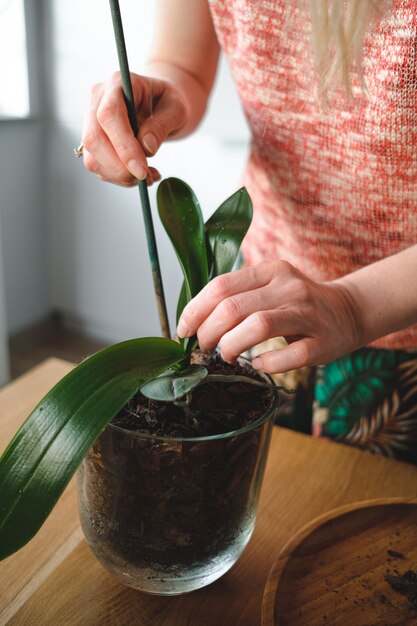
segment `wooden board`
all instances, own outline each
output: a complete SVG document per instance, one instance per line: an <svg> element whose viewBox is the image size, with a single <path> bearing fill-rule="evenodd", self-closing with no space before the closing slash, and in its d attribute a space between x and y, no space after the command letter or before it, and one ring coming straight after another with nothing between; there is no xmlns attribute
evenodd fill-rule
<svg viewBox="0 0 417 626"><path fill-rule="evenodd" d="M340 507L317 518L305 526L284 546L272 568L264 592L262 614L262 626L311 626L327 624L334 626L348 624L353 626L390 625L417 625L417 610L412 607L407 597L394 590L384 577L388 575L398 576L409 570L417 570L417 500L406 501L395 498L384 498Z"/></svg>
<svg viewBox="0 0 417 626"><path fill-rule="evenodd" d="M65 559L82 539L82 533L79 524L75 493L75 481L72 479L51 515L35 538L21 550L0 563L0 626L7 624L9 620L25 603L32 594ZM0 391L0 454L28 415L49 389L73 368L72 364L56 359L50 359L14 381Z"/></svg>
<svg viewBox="0 0 417 626"><path fill-rule="evenodd" d="M294 533L318 516L339 506L369 499L394 497L417 499L417 467L367 453L323 439L318 439L277 427L274 431L262 490L254 535L239 561L225 576L208 587L192 593L174 597L159 597L143 594L118 583L103 568L81 538L73 480L45 524L33 540L20 551L0 563L0 626L185 626L260 626L263 593L268 575L276 556ZM0 391L0 451L4 448L16 429L49 388L71 369L72 365L56 359L51 359ZM347 626L357 626L352 621Z"/></svg>

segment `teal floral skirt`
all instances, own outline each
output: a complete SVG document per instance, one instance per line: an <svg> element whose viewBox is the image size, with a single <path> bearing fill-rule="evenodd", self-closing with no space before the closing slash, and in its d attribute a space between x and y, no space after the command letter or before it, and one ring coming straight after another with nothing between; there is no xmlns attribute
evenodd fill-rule
<svg viewBox="0 0 417 626"><path fill-rule="evenodd" d="M283 396L277 420L278 424L303 432L326 438L374 453L417 464L417 353L368 348L364 348L326 365L315 368L305 368L274 377L278 383L297 390L295 395ZM251 355L277 348L283 340L275 339L254 348Z"/></svg>

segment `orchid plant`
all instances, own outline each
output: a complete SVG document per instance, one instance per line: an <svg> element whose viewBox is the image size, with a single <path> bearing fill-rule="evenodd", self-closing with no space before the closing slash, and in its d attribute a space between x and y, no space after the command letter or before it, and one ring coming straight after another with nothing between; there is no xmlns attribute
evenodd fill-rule
<svg viewBox="0 0 417 626"><path fill-rule="evenodd" d="M27 543L43 524L90 447L113 418L139 390L146 396L159 400L179 402L186 400L193 388L217 377L209 374L203 366L190 364L191 353L197 346L197 338L175 341L165 337L148 337L128 340L103 349L83 361L59 382L41 401L24 423L0 458L0 559L6 558ZM248 230L252 217L252 205L247 191L242 187L222 204L205 224L199 203L192 189L180 179L170 178L160 183L157 193L159 215L177 254L184 277L177 309L177 320L185 306L211 279L223 273L231 271L237 258L242 240ZM267 384L244 377L246 382L263 386ZM234 380L241 377L229 377Z"/></svg>

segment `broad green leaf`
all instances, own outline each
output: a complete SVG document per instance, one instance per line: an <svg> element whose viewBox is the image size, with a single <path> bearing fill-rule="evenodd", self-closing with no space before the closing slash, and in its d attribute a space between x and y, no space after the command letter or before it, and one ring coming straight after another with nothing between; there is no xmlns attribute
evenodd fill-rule
<svg viewBox="0 0 417 626"><path fill-rule="evenodd" d="M207 256L211 279L221 274L231 271L238 257L241 244L250 226L253 212L252 203L246 189L242 188L236 192L223 203L208 220L205 225ZM184 280L180 293L177 306L176 317L177 323L182 312L188 302L187 297L186 284Z"/></svg>
<svg viewBox="0 0 417 626"><path fill-rule="evenodd" d="M185 278L187 302L192 298L207 284L208 278L207 260L204 225L201 209L192 189L184 182L175 178L167 178L160 183L157 193L157 201L160 218L177 254Z"/></svg>
<svg viewBox="0 0 417 626"><path fill-rule="evenodd" d="M207 376L208 372L204 366L193 364L183 370L161 375L147 383L140 388L141 393L147 397L155 400L168 401L173 401L179 399L192 390Z"/></svg>
<svg viewBox="0 0 417 626"><path fill-rule="evenodd" d="M206 240L207 262L209 269L209 278L211 279L221 274L231 271L237 259L242 241L250 225L252 218L252 203L246 189L242 188L236 192L223 203L208 220L205 225ZM178 321L188 301L185 281L184 280L180 293L177 306L176 319ZM197 340L191 339L179 339L187 353L191 352L197 345Z"/></svg>
<svg viewBox="0 0 417 626"><path fill-rule="evenodd" d="M34 536L47 517L88 450L110 421L142 385L182 359L185 355L180 345L172 340L160 338L145 338L130 340L108 347L85 360L60 381L43 399L27 419L0 459L0 560L16 551Z"/></svg>
<svg viewBox="0 0 417 626"><path fill-rule="evenodd" d="M231 271L238 256L240 247L243 239L250 226L252 218L252 202L245 188L241 188L226 200L215 212L205 224L206 235L211 249L210 279L227 272Z"/></svg>

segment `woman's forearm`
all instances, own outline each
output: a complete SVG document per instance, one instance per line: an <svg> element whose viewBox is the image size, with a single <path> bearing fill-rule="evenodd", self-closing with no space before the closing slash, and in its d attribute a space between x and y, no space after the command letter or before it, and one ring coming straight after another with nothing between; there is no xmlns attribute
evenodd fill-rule
<svg viewBox="0 0 417 626"><path fill-rule="evenodd" d="M348 290L354 302L360 331L363 335L361 342L364 345L393 332L403 329L417 322L417 244L396 254L376 262L333 282L333 284L340 284Z"/></svg>
<svg viewBox="0 0 417 626"><path fill-rule="evenodd" d="M146 66L146 74L170 82L180 91L185 100L188 111L187 122L179 132L175 133L176 137L185 136L197 126L205 112L207 102L215 77L219 54L219 47L209 11L207 0L193 0L190 4L189 0L158 0L157 7L155 35L151 54Z"/></svg>
<svg viewBox="0 0 417 626"><path fill-rule="evenodd" d="M186 122L181 129L171 134L168 138L179 138L187 136L197 127L205 112L211 88L202 82L198 76L194 76L190 71L175 65L171 62L158 61L155 59L148 62L145 69L146 73L150 76L169 82L179 91L187 110L186 118Z"/></svg>

